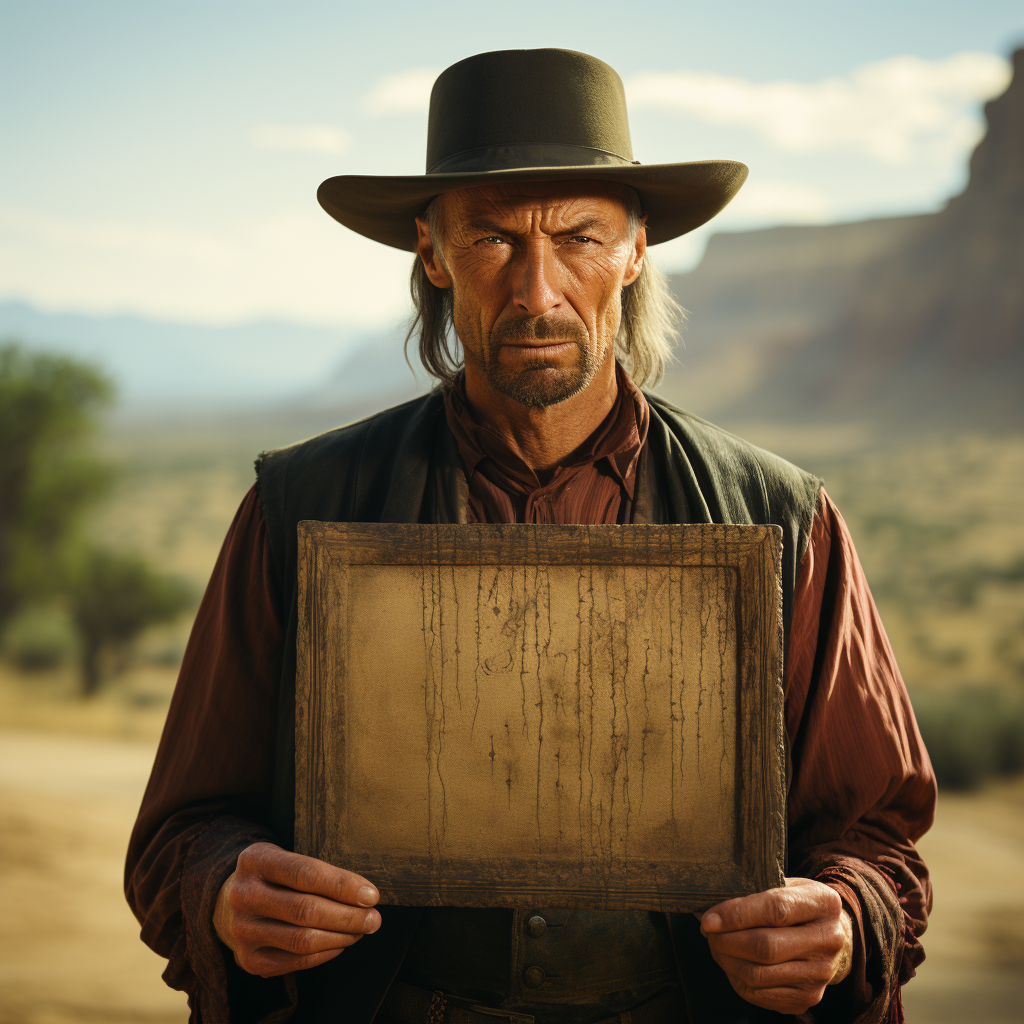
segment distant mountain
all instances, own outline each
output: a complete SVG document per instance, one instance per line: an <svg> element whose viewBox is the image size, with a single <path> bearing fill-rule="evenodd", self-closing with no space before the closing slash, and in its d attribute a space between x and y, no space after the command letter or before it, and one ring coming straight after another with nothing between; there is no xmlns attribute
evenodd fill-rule
<svg viewBox="0 0 1024 1024"><path fill-rule="evenodd" d="M319 411L336 411L355 418L406 400L429 389L425 372L420 365L414 345L409 350L410 363L406 362L404 329L397 329L368 339L352 351L337 367L332 375L301 396L299 400L303 407Z"/></svg>
<svg viewBox="0 0 1024 1024"><path fill-rule="evenodd" d="M700 412L729 421L873 420L883 426L961 429L1024 426L1024 52L1014 54L1014 77L1005 94L986 106L988 132L973 154L969 187L938 214L818 227L786 228L714 237L698 270L673 282L677 293L692 315L684 361L666 379L664 391Z"/></svg>
<svg viewBox="0 0 1024 1024"><path fill-rule="evenodd" d="M269 321L222 327L157 321L129 315L111 316L44 312L22 303L0 303L0 340L14 338L31 347L59 351L96 362L115 378L122 406L131 411L148 410L162 412L250 407L278 403L321 387L338 373L338 367L365 346L391 334Z"/></svg>
<svg viewBox="0 0 1024 1024"><path fill-rule="evenodd" d="M1014 57L1014 79L1005 94L985 107L989 130L972 157L969 186L941 212L925 219L898 245L864 269L856 300L821 338L818 369L807 377L802 391L814 393L808 412L825 408L894 410L900 407L930 423L954 417L969 425L1024 424L1024 54L1022 49Z"/></svg>
<svg viewBox="0 0 1024 1024"><path fill-rule="evenodd" d="M789 226L711 236L702 263L691 273L670 278L674 294L689 313L677 362L670 366L660 391L687 408L711 416L762 385L767 367L776 350L822 333L853 300L865 266L898 246L922 218L902 217L824 226Z"/></svg>
<svg viewBox="0 0 1024 1024"><path fill-rule="evenodd" d="M697 270L671 279L675 293L690 313L684 346L659 391L679 404L725 424L871 421L882 430L945 427L955 430L1024 426L1024 59L1024 49L1014 54L1014 77L1005 94L985 107L989 130L971 158L969 186L940 213L822 226L783 227L713 236ZM20 303L0 304L0 338L11 336L96 360L115 375L128 411L281 420L309 430L356 418L425 390L424 374L412 375L403 357L401 325L379 333L271 322L219 328L157 322L130 316L106 317L44 313Z"/></svg>

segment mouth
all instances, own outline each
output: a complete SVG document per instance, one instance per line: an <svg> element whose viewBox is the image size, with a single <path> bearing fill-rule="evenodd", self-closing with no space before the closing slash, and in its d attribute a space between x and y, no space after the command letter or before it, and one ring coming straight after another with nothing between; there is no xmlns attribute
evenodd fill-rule
<svg viewBox="0 0 1024 1024"><path fill-rule="evenodd" d="M513 357L526 358L533 360L543 360L556 359L578 349L578 345L574 342L568 341L544 341L539 340L531 342L502 343L501 349L508 350Z"/></svg>

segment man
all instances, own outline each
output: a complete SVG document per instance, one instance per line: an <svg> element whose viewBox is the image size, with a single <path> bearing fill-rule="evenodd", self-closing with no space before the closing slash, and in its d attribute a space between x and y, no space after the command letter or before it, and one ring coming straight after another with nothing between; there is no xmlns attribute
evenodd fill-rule
<svg viewBox="0 0 1024 1024"><path fill-rule="evenodd" d="M811 1021L902 1020L898 990L919 963L931 888L913 843L930 825L936 787L908 700L843 521L815 478L639 390L635 382L657 381L667 357L673 303L646 257L646 246L689 230L716 214L740 187L747 169L727 161L641 167L632 158L620 80L602 61L569 51L537 50L481 54L448 68L432 91L426 176L404 178L333 178L321 185L320 202L337 220L373 239L417 252L413 276L421 359L442 385L429 396L260 459L257 482L235 517L199 612L127 860L126 889L146 942L170 960L164 979L187 992L196 1021L372 1021L406 1024L561 1024L764 1021L800 1014ZM292 852L297 524L301 519L402 522L622 523L689 522L776 523L783 529L786 724L789 742L787 886L721 904L702 915L558 910L515 911L381 906L370 880Z"/></svg>

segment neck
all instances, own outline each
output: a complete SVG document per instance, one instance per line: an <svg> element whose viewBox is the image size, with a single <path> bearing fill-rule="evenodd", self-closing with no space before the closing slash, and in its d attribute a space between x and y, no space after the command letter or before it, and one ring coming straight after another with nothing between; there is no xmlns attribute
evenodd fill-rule
<svg viewBox="0 0 1024 1024"><path fill-rule="evenodd" d="M588 386L576 395L558 404L543 408L528 407L494 390L480 371L467 362L465 376L466 398L478 422L486 424L508 448L541 477L555 468L599 427L613 407L618 391L614 354L610 351L609 356Z"/></svg>

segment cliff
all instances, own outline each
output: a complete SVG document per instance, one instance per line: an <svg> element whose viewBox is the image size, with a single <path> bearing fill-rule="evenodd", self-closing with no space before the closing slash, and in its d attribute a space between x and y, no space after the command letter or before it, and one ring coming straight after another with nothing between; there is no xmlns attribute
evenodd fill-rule
<svg viewBox="0 0 1024 1024"><path fill-rule="evenodd" d="M798 421L827 419L874 420L880 424L963 429L1024 426L1024 61L1024 49L1014 54L1014 77L1006 92L986 106L987 132L971 158L969 186L938 214L818 227L782 228L713 238L703 263L693 274L673 280L677 295L692 313L688 351L665 383L663 390L701 413L727 419Z"/></svg>

